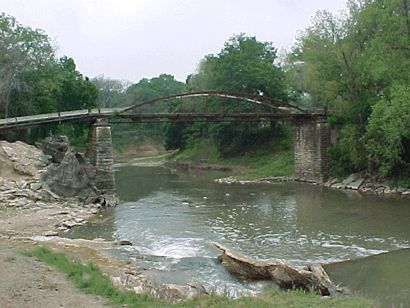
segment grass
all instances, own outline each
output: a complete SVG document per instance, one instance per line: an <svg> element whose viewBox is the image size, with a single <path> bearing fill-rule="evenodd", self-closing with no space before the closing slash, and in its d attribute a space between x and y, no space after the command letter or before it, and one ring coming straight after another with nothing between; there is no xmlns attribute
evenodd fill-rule
<svg viewBox="0 0 410 308"><path fill-rule="evenodd" d="M293 150L288 146L284 146L275 142L267 143L258 146L257 148L246 151L232 157L221 157L218 152L214 143L210 140L206 140L190 148L185 149L170 157L171 158L194 162L194 163L205 162L211 164L220 164L230 166L238 166L247 167L252 170L248 173L238 177L242 179L253 179L272 176L284 176L293 174Z"/></svg>
<svg viewBox="0 0 410 308"><path fill-rule="evenodd" d="M345 297L333 298L324 298L318 295L312 293L308 294L301 291L294 291L286 292L273 288L268 289L260 295L256 297L242 297L234 301L222 296L208 295L189 300L182 303L173 305L144 294L137 294L130 291L125 291L117 289L111 282L107 275L103 274L99 268L91 263L85 265L78 262L70 260L65 254L55 252L43 247L38 247L24 254L31 257L35 257L40 261L47 263L55 267L60 271L66 274L68 279L73 282L76 287L86 293L98 295L109 300L116 307L183 307L187 308L200 307L236 307L240 308L267 307L372 307L372 302L362 298Z"/></svg>
<svg viewBox="0 0 410 308"><path fill-rule="evenodd" d="M86 293L98 295L107 299L116 306L137 307L154 307L159 305L166 306L166 303L155 299L145 294L137 294L133 292L120 290L114 286L107 275L104 275L98 267L91 263L84 265L79 262L69 260L65 254L55 252L43 247L38 247L26 253L27 256L35 257L40 261L47 263L55 267L60 271L66 274L68 279L78 288Z"/></svg>
<svg viewBox="0 0 410 308"><path fill-rule="evenodd" d="M219 296L209 296L196 299L190 300L180 305L182 307L209 307L228 308L232 307L239 308L244 308L285 307L338 307L372 307L373 303L371 301L361 298L346 297L332 298L325 298L313 293L306 293L302 291L281 291L276 288L269 288L257 297L243 297L233 300Z"/></svg>

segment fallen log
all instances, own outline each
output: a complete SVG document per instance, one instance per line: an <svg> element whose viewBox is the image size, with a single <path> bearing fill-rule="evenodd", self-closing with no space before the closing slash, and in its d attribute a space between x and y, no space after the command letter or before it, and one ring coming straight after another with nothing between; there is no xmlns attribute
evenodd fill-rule
<svg viewBox="0 0 410 308"><path fill-rule="evenodd" d="M338 294L345 293L346 289L340 288L332 282L322 266L318 264L303 266L296 266L282 260L257 260L246 256L217 243L213 244L224 253L218 257L218 258L229 271L243 279L254 280L273 280L281 289L299 289L310 292L316 292L324 296L334 295Z"/></svg>

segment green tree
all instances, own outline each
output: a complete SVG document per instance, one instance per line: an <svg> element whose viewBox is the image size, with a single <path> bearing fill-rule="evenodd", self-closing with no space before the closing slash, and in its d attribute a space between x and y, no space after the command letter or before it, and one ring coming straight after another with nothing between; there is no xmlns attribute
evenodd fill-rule
<svg viewBox="0 0 410 308"><path fill-rule="evenodd" d="M366 147L368 154L368 161L370 170L376 170L383 176L395 175L396 177L404 169L408 170L410 165L410 85L397 85L392 87L391 92L391 100L383 99L373 106L373 111L369 123L365 137Z"/></svg>
<svg viewBox="0 0 410 308"><path fill-rule="evenodd" d="M49 38L42 30L34 30L28 27L25 27L18 23L14 17L9 16L2 12L0 15L0 114L5 117L16 114L10 113L9 106L13 103L15 111L19 109L15 104L22 101L17 99L21 93L26 93L31 91L33 86L32 80L51 68L54 62L54 51ZM25 101L26 105L31 101Z"/></svg>
<svg viewBox="0 0 410 308"><path fill-rule="evenodd" d="M8 16L3 13L0 17L0 113L1 117L26 115L59 111L81 109L94 107L97 95L97 91L94 85L77 71L74 60L67 57L56 60L50 38L42 30L33 30L18 23L14 17ZM48 125L28 131L18 131L9 133L7 137L11 139L21 139L26 141L33 142L53 132L69 133L70 137L76 138L80 136L83 140L87 130L84 125L68 126Z"/></svg>
<svg viewBox="0 0 410 308"><path fill-rule="evenodd" d="M397 90L397 85L406 87L410 82L410 48L410 29L408 0L353 0L348 2L347 14L337 16L324 11L318 12L314 18L310 27L300 35L297 43L288 59L289 64L299 61L303 64L302 68L303 81L292 76L288 79L294 81L293 87L311 96L312 100L331 107L336 111L330 118L331 123L341 126L341 133L332 151L332 163L335 173L359 171L370 165L372 170L379 170L383 175L390 174L400 163L397 157L386 165L372 150L375 140L369 132L374 132L374 119L387 112L394 96L397 102L399 93L404 94L403 90ZM382 148L392 150L388 142L376 147L379 154ZM385 130L383 139L387 139L388 134ZM366 133L368 138L361 138ZM379 129L378 134L383 134Z"/></svg>
<svg viewBox="0 0 410 308"><path fill-rule="evenodd" d="M255 37L249 37L243 34L232 36L225 44L221 51L216 55L208 55L202 60L197 73L188 77L187 85L190 90L213 90L229 92L238 92L269 96L273 98L287 99L287 92L283 70L275 64L277 58L275 49L271 43L258 41ZM244 123L221 123L208 125L200 124L195 124L186 128L190 133L179 134L185 138L202 138L208 135L214 139L220 153L227 156L235 154L256 143L253 137L265 129L259 125ZM218 98L208 99L208 111L213 112L227 111L232 112L251 112L261 108L251 103Z"/></svg>
<svg viewBox="0 0 410 308"><path fill-rule="evenodd" d="M128 88L126 92L128 99L126 104L131 104L145 101L166 96L182 93L186 91L186 87L185 83L176 80L173 75L166 74L162 74L157 77L149 79L145 78L141 79L137 84L132 85ZM159 102L152 105L148 105L144 106L139 110L147 112L168 112L172 102L163 101L165 102Z"/></svg>
<svg viewBox="0 0 410 308"><path fill-rule="evenodd" d="M100 75L90 80L94 84L98 91L97 106L104 108L110 108L118 106L123 105L126 99L125 92L129 85L128 81L112 79Z"/></svg>

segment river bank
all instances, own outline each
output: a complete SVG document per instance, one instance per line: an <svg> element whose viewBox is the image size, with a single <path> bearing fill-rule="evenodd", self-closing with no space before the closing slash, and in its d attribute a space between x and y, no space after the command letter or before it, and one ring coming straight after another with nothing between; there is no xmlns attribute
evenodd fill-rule
<svg viewBox="0 0 410 308"><path fill-rule="evenodd" d="M268 177L257 179L248 180L240 179L230 176L228 177L215 179L216 183L229 185L236 184L242 185L257 184L272 184L286 182L302 182L314 185L332 188L339 190L356 191L365 194L373 194L383 196L393 196L410 197L410 189L401 187L393 187L386 181L378 181L375 177L369 176L365 176L358 174L352 174L343 180L335 179L331 179L325 182L306 181L296 177L290 176Z"/></svg>
<svg viewBox="0 0 410 308"><path fill-rule="evenodd" d="M56 251L64 252L68 257L85 263L91 261L102 269L108 276L114 285L121 289L131 290L132 292L149 294L154 298L165 299L171 303L180 302L188 298L195 297L204 291L199 285L158 284L146 278L138 268L130 266L127 261L120 261L113 253L122 243L117 241L72 239L61 237L69 230L100 218L104 210L106 199L99 199L92 204L73 198L63 198L54 193L39 181L41 172L44 168L45 163L41 163L42 154L32 147L19 144L19 149L13 149L12 145L6 144L9 160L5 162L5 155L0 156L3 160L0 187L1 204L0 211L0 261L2 270L0 277L0 301L8 307L53 307L57 306L100 307L106 305L107 301L99 296L85 295L72 287L59 272L35 259L24 257L21 253L39 246L44 246ZM266 293L255 299L244 299L245 302L253 302L264 303L281 302L285 303L289 300L297 299L299 303L321 303L320 297L305 297L300 293L288 294L276 294L266 299ZM206 297L203 302L196 300L192 303L183 304L189 307L218 302L223 306L227 304L228 299ZM353 303L364 303L360 300L347 298L328 300L341 306L346 302ZM31 172L21 172L22 168L28 168L35 167ZM32 160L29 164L21 155ZM242 300L236 302L240 307ZM131 244L124 240L122 244Z"/></svg>
<svg viewBox="0 0 410 308"><path fill-rule="evenodd" d="M95 194L92 188L84 179L85 174L73 158L77 155L70 151L69 145L65 144L52 147L60 157L64 170L54 178L50 185L42 180L44 175L50 167L59 172L59 161L51 164L52 157L43 153L40 149L20 142L12 143L1 141L0 146L0 216L0 255L4 255L8 267L14 269L17 274L11 280L6 276L0 276L0 284L12 288L18 288L12 292L0 291L0 302L11 303L16 303L16 292L22 296L24 302L31 298L36 298L41 295L36 288L18 287L18 280L29 278L37 272L29 273L20 271L20 267L25 262L19 253L40 245L64 252L81 260L87 261L91 260L106 271L115 286L135 292L149 294L154 298L165 299L171 302L176 302L197 295L201 290L196 286L157 285L143 276L138 269L130 268L126 262L119 261L113 252L121 245L132 245L125 238L116 241L72 239L64 238L65 233L74 228L99 219L104 209L116 205L119 201L114 194ZM62 197L52 190L49 186L56 187L62 192L70 192L77 188L83 190L77 192L80 197ZM80 181L84 183L81 187L77 186ZM70 162L66 164L67 156ZM89 307L85 304L79 307Z"/></svg>

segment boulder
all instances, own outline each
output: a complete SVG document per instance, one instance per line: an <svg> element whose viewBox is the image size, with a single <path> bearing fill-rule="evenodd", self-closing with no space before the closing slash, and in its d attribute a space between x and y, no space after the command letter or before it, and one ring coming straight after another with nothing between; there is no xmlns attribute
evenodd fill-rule
<svg viewBox="0 0 410 308"><path fill-rule="evenodd" d="M60 164L52 164L41 176L41 181L48 185L51 191L59 196L66 197L76 197L74 196L95 198L96 194L84 169L79 162L74 151L70 149L66 152L64 157Z"/></svg>
<svg viewBox="0 0 410 308"><path fill-rule="evenodd" d="M346 188L354 190L358 190L365 180L364 178L359 178L347 185L346 184Z"/></svg>
<svg viewBox="0 0 410 308"><path fill-rule="evenodd" d="M352 174L349 176L344 180L343 180L342 184L346 186L358 180L359 178L359 176L355 174Z"/></svg>
<svg viewBox="0 0 410 308"><path fill-rule="evenodd" d="M51 156L52 162L57 163L58 163L62 162L64 158L66 153L70 147L69 142L67 136L63 136L59 135L61 136L54 136L45 138L41 145L42 151L43 149L44 154L49 155Z"/></svg>

